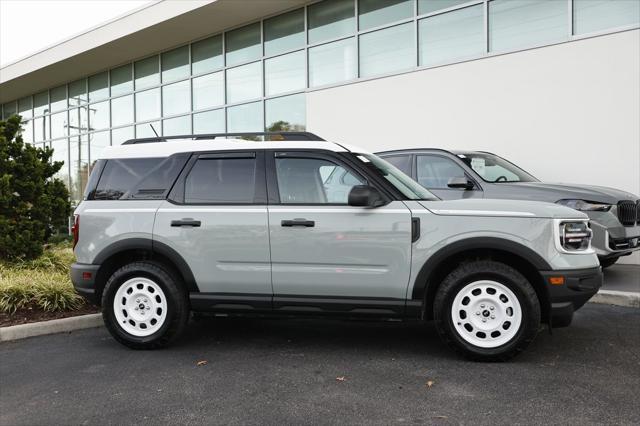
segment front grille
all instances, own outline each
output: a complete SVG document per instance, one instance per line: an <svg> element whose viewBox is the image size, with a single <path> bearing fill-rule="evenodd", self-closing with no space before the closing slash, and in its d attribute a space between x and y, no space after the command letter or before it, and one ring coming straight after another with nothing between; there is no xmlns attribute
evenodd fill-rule
<svg viewBox="0 0 640 426"><path fill-rule="evenodd" d="M625 226L634 226L640 219L640 203L627 200L619 201L617 207L618 217L619 221Z"/></svg>

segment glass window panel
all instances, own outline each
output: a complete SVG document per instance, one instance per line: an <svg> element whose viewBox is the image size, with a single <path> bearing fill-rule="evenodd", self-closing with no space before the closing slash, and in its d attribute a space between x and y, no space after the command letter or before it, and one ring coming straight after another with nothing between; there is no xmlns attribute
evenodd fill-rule
<svg viewBox="0 0 640 426"><path fill-rule="evenodd" d="M87 103L88 99L87 94L86 79L82 79L71 83L68 86L69 106L78 106Z"/></svg>
<svg viewBox="0 0 640 426"><path fill-rule="evenodd" d="M256 23L226 33L225 36L226 61L228 66L256 59L261 56L261 44L260 23Z"/></svg>
<svg viewBox="0 0 640 426"><path fill-rule="evenodd" d="M205 203L209 204L224 203L236 203L241 204L252 203L255 197L256 189L257 162L255 158L228 158L226 159L199 159L194 165L185 180L184 189L184 198L186 203Z"/></svg>
<svg viewBox="0 0 640 426"><path fill-rule="evenodd" d="M3 119L6 119L15 114L16 114L17 109L16 108L16 102L14 101L15 102L10 102L3 105Z"/></svg>
<svg viewBox="0 0 640 426"><path fill-rule="evenodd" d="M256 62L227 70L227 103L233 103L251 99L260 98L262 95L262 75L260 62Z"/></svg>
<svg viewBox="0 0 640 426"><path fill-rule="evenodd" d="M309 49L309 85L312 87L322 86L355 79L357 68L355 38L349 38Z"/></svg>
<svg viewBox="0 0 640 426"><path fill-rule="evenodd" d="M145 91L136 93L135 95L136 107L136 122L145 121L158 118L161 116L160 88L156 88Z"/></svg>
<svg viewBox="0 0 640 426"><path fill-rule="evenodd" d="M87 111L87 105L82 107L76 108L69 110L69 134L74 135L79 133L83 133L88 131Z"/></svg>
<svg viewBox="0 0 640 426"><path fill-rule="evenodd" d="M413 2L410 0L358 0L359 26L361 30L375 27L407 18L413 16Z"/></svg>
<svg viewBox="0 0 640 426"><path fill-rule="evenodd" d="M161 133L165 136L182 135L186 135L191 134L191 120L189 115L183 116L165 120L162 121L163 133Z"/></svg>
<svg viewBox="0 0 640 426"><path fill-rule="evenodd" d="M299 9L294 11L271 18L264 21L265 55L272 55L304 46L305 42L304 25L304 9Z"/></svg>
<svg viewBox="0 0 640 426"><path fill-rule="evenodd" d="M161 124L159 120L154 122L140 124L135 126L136 132L136 138L140 138L155 137L159 136L161 133Z"/></svg>
<svg viewBox="0 0 640 426"><path fill-rule="evenodd" d="M450 189L447 184L451 178L458 177L465 177L465 173L463 169L453 161L447 158L439 156L419 155L417 158L417 181L424 187L428 189Z"/></svg>
<svg viewBox="0 0 640 426"><path fill-rule="evenodd" d="M110 119L109 121L110 114L109 105L109 101L105 101L89 105L89 120L90 130L98 130L110 127Z"/></svg>
<svg viewBox="0 0 640 426"><path fill-rule="evenodd" d="M95 163L100 157L104 148L110 146L110 133L107 129L106 131L96 132L88 135L89 143L89 147L90 167L89 174L91 171Z"/></svg>
<svg viewBox="0 0 640 426"><path fill-rule="evenodd" d="M48 99L48 92L46 91L34 95L34 116L42 115L50 112L49 108Z"/></svg>
<svg viewBox="0 0 640 426"><path fill-rule="evenodd" d="M118 126L131 123L134 121L133 101L133 95L128 95L117 98L112 99L111 102L112 126Z"/></svg>
<svg viewBox="0 0 640 426"><path fill-rule="evenodd" d="M127 140L134 139L134 126L129 126L117 129L113 129L111 132L111 137L112 145L119 145L127 141Z"/></svg>
<svg viewBox="0 0 640 426"><path fill-rule="evenodd" d="M64 85L50 90L50 107L52 112L60 111L67 107L67 90L66 85Z"/></svg>
<svg viewBox="0 0 640 426"><path fill-rule="evenodd" d="M63 111L61 112L55 113L51 115L51 126L52 138L57 138L67 136L68 132L67 125L68 124L67 117L67 111Z"/></svg>
<svg viewBox="0 0 640 426"><path fill-rule="evenodd" d="M33 128L33 120L31 119L24 120L24 118L21 124L22 128L21 133L23 141L23 142L28 143L33 143L34 141Z"/></svg>
<svg viewBox="0 0 640 426"><path fill-rule="evenodd" d="M256 102L248 104L232 107L227 109L228 131L229 133L240 132L261 132L263 128L263 119L262 102Z"/></svg>
<svg viewBox="0 0 640 426"><path fill-rule="evenodd" d="M224 72L217 72L192 79L193 89L193 109L196 110L204 109L225 104L224 103Z"/></svg>
<svg viewBox="0 0 640 426"><path fill-rule="evenodd" d="M69 148L70 152L70 160L71 184L70 193L72 202L77 202L81 201L88 178L89 173L88 152L88 140L86 135L81 137L75 136L77 137L70 138L70 144Z"/></svg>
<svg viewBox="0 0 640 426"><path fill-rule="evenodd" d="M189 47L188 45L163 53L161 56L162 70L162 81L165 82L171 81L187 77L189 74Z"/></svg>
<svg viewBox="0 0 640 426"><path fill-rule="evenodd" d="M471 0L418 0L418 14L424 14L434 12L440 10L458 5L469 1Z"/></svg>
<svg viewBox="0 0 640 426"><path fill-rule="evenodd" d="M477 5L433 16L419 21L419 51L420 65L430 65L449 62L458 59L481 55L486 51L484 32L483 5Z"/></svg>
<svg viewBox="0 0 640 426"><path fill-rule="evenodd" d="M59 140L55 140L51 142L51 146L54 151L52 157L52 162L63 162L64 164L55 175L55 177L61 179L68 188L69 184L69 142L67 138Z"/></svg>
<svg viewBox="0 0 640 426"><path fill-rule="evenodd" d="M568 8L566 2L551 0L494 0L489 3L489 28L490 50L495 51L511 50L516 48L547 43L567 39L569 35L568 24Z"/></svg>
<svg viewBox="0 0 640 426"><path fill-rule="evenodd" d="M50 139L49 119L48 115L43 117L38 117L33 120L34 128L34 142L42 142L46 140Z"/></svg>
<svg viewBox="0 0 640 426"><path fill-rule="evenodd" d="M105 72L89 77L88 81L89 89L89 101L91 102L108 98L109 97L108 76L108 72Z"/></svg>
<svg viewBox="0 0 640 426"><path fill-rule="evenodd" d="M398 156L390 156L392 157L387 156L383 157L383 159L397 168L409 176L411 175L411 163L412 155L400 155Z"/></svg>
<svg viewBox="0 0 640 426"><path fill-rule="evenodd" d="M32 100L31 96L30 96L22 98L18 102L18 114L20 115L24 118L29 119L33 117L32 104Z"/></svg>
<svg viewBox="0 0 640 426"><path fill-rule="evenodd" d="M265 61L265 85L266 95L269 96L297 90L301 90L305 88L305 51L301 51L272 58Z"/></svg>
<svg viewBox="0 0 640 426"><path fill-rule="evenodd" d="M222 47L222 36L219 35L191 44L192 66L192 71L193 75L221 68L223 66Z"/></svg>
<svg viewBox="0 0 640 426"><path fill-rule="evenodd" d="M573 5L574 34L582 34L604 30L619 27L637 24L640 22L640 1L636 0L574 0Z"/></svg>
<svg viewBox="0 0 640 426"><path fill-rule="evenodd" d="M413 23L408 23L362 35L360 39L360 73L362 77L383 74L410 68L415 66L414 34Z"/></svg>
<svg viewBox="0 0 640 426"><path fill-rule="evenodd" d="M134 66L135 78L135 89L138 90L158 85L160 82L158 56L153 56L136 62Z"/></svg>
<svg viewBox="0 0 640 426"><path fill-rule="evenodd" d="M355 22L354 18L355 14L353 1L335 0L327 0L312 5L308 7L308 31L309 43L313 44L326 40L340 37L346 35L353 34L355 30Z"/></svg>
<svg viewBox="0 0 640 426"><path fill-rule="evenodd" d="M187 80L162 87L162 105L163 107L162 112L163 116L167 116L190 111L191 102L190 95L190 81Z"/></svg>
<svg viewBox="0 0 640 426"><path fill-rule="evenodd" d="M194 134L215 133L225 133L225 118L224 109L219 109L217 110L209 111L198 113L193 115L193 130Z"/></svg>
<svg viewBox="0 0 640 426"><path fill-rule="evenodd" d="M304 131L306 128L306 102L304 94L299 94L267 100L265 105L266 111L266 131Z"/></svg>
<svg viewBox="0 0 640 426"><path fill-rule="evenodd" d="M127 93L131 92L133 90L132 71L132 64L126 64L110 71L111 96L116 96Z"/></svg>

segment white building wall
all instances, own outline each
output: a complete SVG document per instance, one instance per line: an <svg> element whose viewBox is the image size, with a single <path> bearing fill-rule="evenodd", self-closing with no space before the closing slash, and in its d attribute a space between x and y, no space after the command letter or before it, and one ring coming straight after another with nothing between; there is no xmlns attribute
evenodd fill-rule
<svg viewBox="0 0 640 426"><path fill-rule="evenodd" d="M327 139L358 145L371 150L417 147L487 150L511 160L543 181L577 183L609 186L640 194L640 29L430 69L311 92L307 94L307 128Z"/></svg>
<svg viewBox="0 0 640 426"><path fill-rule="evenodd" d="M543 181L589 184L615 187L640 195L640 30L634 30L508 54L311 92L307 95L307 128L327 139L361 146L374 151L415 147L485 150L496 153L516 163ZM640 254L624 258L624 263L640 263Z"/></svg>

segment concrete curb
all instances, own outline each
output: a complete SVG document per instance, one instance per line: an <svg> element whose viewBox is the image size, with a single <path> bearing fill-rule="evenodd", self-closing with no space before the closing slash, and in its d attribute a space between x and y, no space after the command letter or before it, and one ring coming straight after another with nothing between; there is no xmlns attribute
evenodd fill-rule
<svg viewBox="0 0 640 426"><path fill-rule="evenodd" d="M640 308L640 292L626 292L610 290L601 290L588 301L591 303L606 304L627 307Z"/></svg>
<svg viewBox="0 0 640 426"><path fill-rule="evenodd" d="M99 313L52 320L5 327L0 327L0 342L22 339L36 336L74 331L83 329L99 327L103 326L102 314Z"/></svg>

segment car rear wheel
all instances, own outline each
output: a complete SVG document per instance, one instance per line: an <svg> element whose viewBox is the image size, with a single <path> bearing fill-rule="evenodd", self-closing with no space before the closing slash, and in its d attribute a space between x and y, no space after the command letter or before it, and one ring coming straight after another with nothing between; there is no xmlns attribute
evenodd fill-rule
<svg viewBox="0 0 640 426"><path fill-rule="evenodd" d="M482 260L465 263L456 268L444 279L437 292L434 302L434 317L437 329L442 338L455 350L467 357L475 360L494 361L503 361L515 356L529 345L537 333L540 322L540 305L534 289L525 277L512 267L499 262Z"/></svg>
<svg viewBox="0 0 640 426"><path fill-rule="evenodd" d="M144 261L126 265L114 272L106 284L102 297L103 317L107 329L118 342L135 349L153 349L165 346L180 335L188 319L189 311L186 296L178 279L159 263Z"/></svg>

